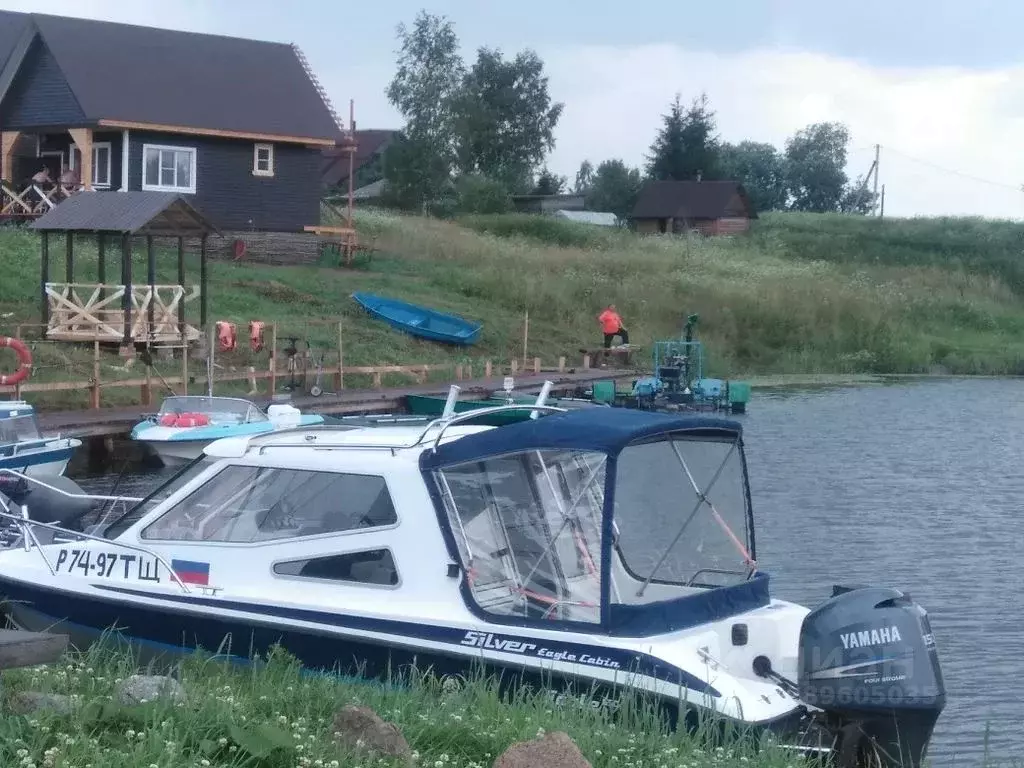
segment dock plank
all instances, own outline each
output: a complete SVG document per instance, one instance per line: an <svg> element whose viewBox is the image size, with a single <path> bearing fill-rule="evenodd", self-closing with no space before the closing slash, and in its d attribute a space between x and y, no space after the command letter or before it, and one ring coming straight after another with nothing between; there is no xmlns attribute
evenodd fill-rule
<svg viewBox="0 0 1024 768"><path fill-rule="evenodd" d="M32 632L4 629L0 631L0 670L20 668L55 662L63 655L67 648L69 640L68 635Z"/></svg>
<svg viewBox="0 0 1024 768"><path fill-rule="evenodd" d="M493 376L488 378L380 389L347 389L335 394L326 393L317 398L303 394L284 400L274 400L266 396L252 396L251 401L264 408L274 402L286 402L306 412L330 416L353 415L363 413L392 411L404 407L404 397L411 394L446 395L451 382L460 386L460 399L483 399L502 387L504 376ZM43 433L82 438L114 436L128 433L144 414L153 413L159 406L139 406L91 409L74 411L40 411L37 418ZM570 372L554 372L514 376L516 392L538 393L546 380L553 381L552 393L557 394L598 380L630 378L636 375L629 370L595 369Z"/></svg>

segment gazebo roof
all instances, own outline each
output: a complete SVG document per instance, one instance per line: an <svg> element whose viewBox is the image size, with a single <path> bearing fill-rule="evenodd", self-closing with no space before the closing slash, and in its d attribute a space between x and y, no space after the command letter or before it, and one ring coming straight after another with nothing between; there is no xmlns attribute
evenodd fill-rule
<svg viewBox="0 0 1024 768"><path fill-rule="evenodd" d="M200 236L218 232L216 227L179 193L143 191L111 192L82 191L73 195L37 219L29 228L43 231L88 232L183 237Z"/></svg>

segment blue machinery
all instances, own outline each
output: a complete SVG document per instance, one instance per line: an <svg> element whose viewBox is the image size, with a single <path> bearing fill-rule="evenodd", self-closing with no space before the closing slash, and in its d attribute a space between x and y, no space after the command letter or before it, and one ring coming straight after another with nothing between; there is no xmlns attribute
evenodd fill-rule
<svg viewBox="0 0 1024 768"><path fill-rule="evenodd" d="M647 410L729 410L733 413L745 412L750 393L749 383L707 378L703 374L704 358L702 342L693 340L693 330L698 321L698 315L692 314L687 317L683 340L658 341L653 344L653 375L636 380L629 398L632 406Z"/></svg>

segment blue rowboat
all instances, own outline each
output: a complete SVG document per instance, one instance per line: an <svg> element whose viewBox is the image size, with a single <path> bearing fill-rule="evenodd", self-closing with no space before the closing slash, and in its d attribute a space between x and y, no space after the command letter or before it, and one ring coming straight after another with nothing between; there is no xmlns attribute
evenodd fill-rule
<svg viewBox="0 0 1024 768"><path fill-rule="evenodd" d="M352 293L352 298L362 306L373 316L386 322L398 330L426 339L443 343L462 345L469 345L475 343L482 328L481 324L468 321L458 316L447 314L399 300L387 298L364 292Z"/></svg>

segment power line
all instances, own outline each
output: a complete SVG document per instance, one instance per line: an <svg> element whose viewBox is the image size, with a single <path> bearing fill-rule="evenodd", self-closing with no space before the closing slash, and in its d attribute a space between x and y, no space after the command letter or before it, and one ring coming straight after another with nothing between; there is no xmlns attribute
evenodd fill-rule
<svg viewBox="0 0 1024 768"><path fill-rule="evenodd" d="M1016 191L1022 191L1022 186L991 180L945 167L929 161L920 159L886 145L882 145L889 152L921 165L926 166L938 171L970 180Z"/></svg>

